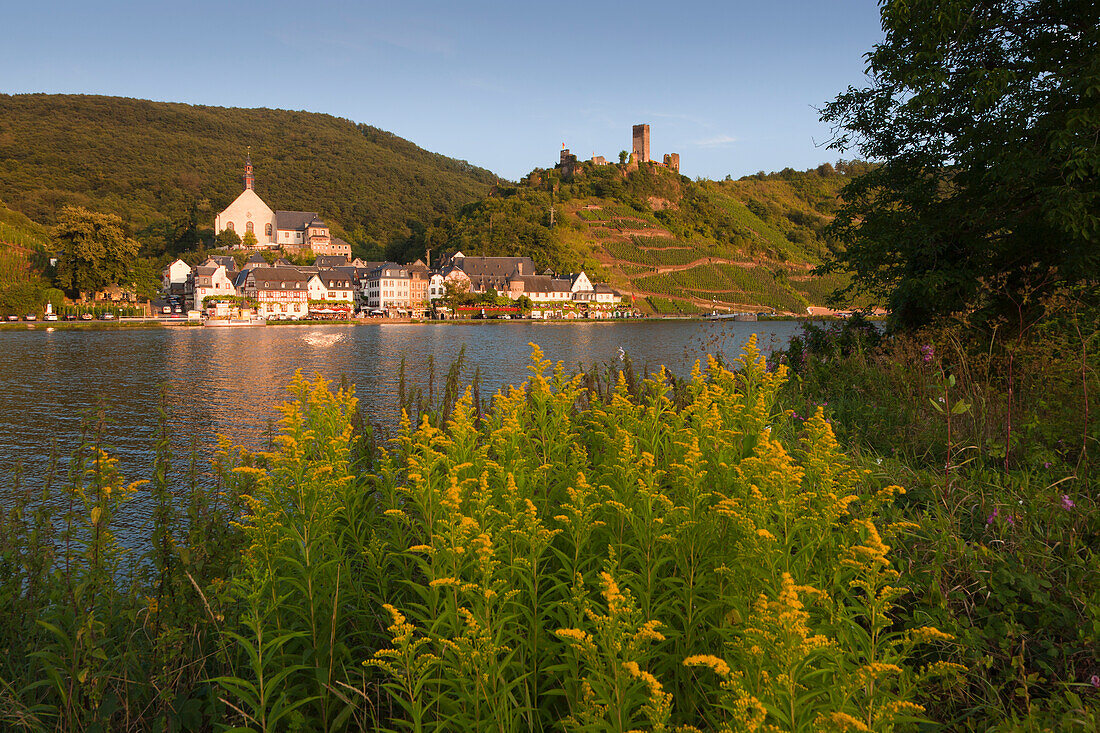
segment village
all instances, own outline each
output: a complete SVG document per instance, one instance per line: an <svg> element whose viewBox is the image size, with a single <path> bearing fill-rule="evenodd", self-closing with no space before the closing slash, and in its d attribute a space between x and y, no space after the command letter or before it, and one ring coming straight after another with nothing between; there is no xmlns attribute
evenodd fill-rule
<svg viewBox="0 0 1100 733"><path fill-rule="evenodd" d="M213 255L194 268L178 258L164 268L160 276L165 298L161 307L166 314L187 314L191 320L204 319L211 325L263 323L267 321L342 320L358 317L418 319L485 318L604 319L636 315L620 294L605 283L593 283L584 272L559 275L551 271L538 272L531 257L467 256L458 251L432 267L430 261L418 260L410 264L365 261L351 257L351 245L333 235L317 212L272 210L255 192L255 175L250 156L246 159L242 193L214 219L214 233L244 233L230 251L252 253L241 267L233 254ZM310 253L316 257L311 265L295 265L286 256L301 257ZM282 253L277 260L263 254Z"/></svg>

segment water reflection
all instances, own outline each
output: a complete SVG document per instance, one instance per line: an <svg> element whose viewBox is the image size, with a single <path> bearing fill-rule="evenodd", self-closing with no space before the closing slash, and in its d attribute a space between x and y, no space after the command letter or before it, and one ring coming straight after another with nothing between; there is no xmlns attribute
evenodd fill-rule
<svg viewBox="0 0 1100 733"><path fill-rule="evenodd" d="M79 444L82 416L102 403L110 420L104 438L127 480L147 478L154 444L161 384L167 384L167 404L176 478L181 481L192 445L199 451L203 468L219 433L252 447L261 445L295 371L351 381L371 420L394 423L397 415L398 368L405 357L407 383L427 387L429 361L435 361L437 395L447 369L465 347L465 381L479 368L485 394L527 378L531 341L540 344L549 360L563 362L567 369L615 361L622 347L639 367L665 365L682 375L707 351L734 356L750 333L759 332L762 344L784 345L798 327L795 323L669 322L645 323L553 323L509 322L478 324L327 326L47 332L42 329L0 334L0 508L9 506L17 472L32 489L41 485L53 444L63 459Z"/></svg>

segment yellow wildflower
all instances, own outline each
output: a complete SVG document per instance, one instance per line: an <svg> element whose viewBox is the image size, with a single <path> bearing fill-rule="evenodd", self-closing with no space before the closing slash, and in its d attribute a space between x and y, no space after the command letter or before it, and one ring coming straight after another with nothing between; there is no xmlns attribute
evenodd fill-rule
<svg viewBox="0 0 1100 733"><path fill-rule="evenodd" d="M914 643L924 643L934 641L952 641L955 637L952 635L941 631L933 627L926 626L914 629L909 632L910 638Z"/></svg>
<svg viewBox="0 0 1100 733"><path fill-rule="evenodd" d="M683 664L690 667L699 666L704 666L709 668L724 679L729 679L731 672L729 665L722 659L716 656L710 655L695 655L684 659Z"/></svg>

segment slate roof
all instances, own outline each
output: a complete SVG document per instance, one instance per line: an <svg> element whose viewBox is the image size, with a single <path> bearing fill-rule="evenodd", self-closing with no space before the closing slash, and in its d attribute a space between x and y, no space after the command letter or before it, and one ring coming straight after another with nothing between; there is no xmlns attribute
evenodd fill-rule
<svg viewBox="0 0 1100 733"><path fill-rule="evenodd" d="M349 264L346 256L342 255L321 255L316 257L313 265L322 268L332 268ZM332 240L336 242L341 241L335 238Z"/></svg>
<svg viewBox="0 0 1100 733"><path fill-rule="evenodd" d="M225 266L228 271L237 271L236 261L234 257L229 255L213 255L208 258L207 262L212 261L219 265Z"/></svg>
<svg viewBox="0 0 1100 733"><path fill-rule="evenodd" d="M194 269L192 273L194 285L201 287L211 285L212 277L219 268L214 266L199 266Z"/></svg>
<svg viewBox="0 0 1100 733"><path fill-rule="evenodd" d="M517 274L523 276L536 274L534 262L530 257L482 257L456 257L452 259L451 265L462 270L470 277L507 277Z"/></svg>
<svg viewBox="0 0 1100 733"><path fill-rule="evenodd" d="M320 278L327 289L342 288L351 288L354 284L354 280L353 276L335 269L327 269L318 271L317 276Z"/></svg>
<svg viewBox="0 0 1100 733"><path fill-rule="evenodd" d="M306 229L310 224L315 222L319 225L324 226L323 222L319 219L319 215L315 212L297 211L279 211L278 209L275 213L276 223L276 229L281 230L293 230L302 231Z"/></svg>
<svg viewBox="0 0 1100 733"><path fill-rule="evenodd" d="M545 275L531 275L529 276L521 276L516 278L512 278L510 282L517 280L522 283L524 293L546 293L551 292L552 282L552 278Z"/></svg>
<svg viewBox="0 0 1100 733"><path fill-rule="evenodd" d="M272 290L276 289L301 290L305 289L310 276L294 268L284 267L266 267L253 269L255 288L259 290ZM286 288L282 288L284 283L288 284Z"/></svg>
<svg viewBox="0 0 1100 733"><path fill-rule="evenodd" d="M387 262L382 263L371 271L371 276L381 278L381 277L392 278L408 278L409 274L408 270L403 266L395 263Z"/></svg>

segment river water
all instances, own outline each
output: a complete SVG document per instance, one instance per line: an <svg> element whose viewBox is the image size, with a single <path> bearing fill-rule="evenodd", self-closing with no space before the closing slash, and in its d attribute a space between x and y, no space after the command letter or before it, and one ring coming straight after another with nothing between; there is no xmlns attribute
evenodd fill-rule
<svg viewBox="0 0 1100 733"><path fill-rule="evenodd" d="M10 507L17 472L22 485L37 489L48 469L52 445L63 469L68 455L79 442L81 417L102 402L108 415L107 442L126 481L149 478L157 421L156 410L162 383L168 386L168 408L177 475L194 444L204 471L218 433L245 445L259 447L296 371L354 383L363 410L372 422L392 425L396 419L399 363L404 356L409 381L424 381L430 354L441 377L465 345L467 379L480 367L484 395L527 378L531 341L539 344L548 358L574 369L618 360L620 348L629 353L637 368L665 365L675 373L686 375L694 361L709 352L735 357L750 334L757 332L762 350L784 346L801 327L794 322L667 321L634 322L438 324L294 325L257 328L175 328L140 330L36 330L0 332L0 511ZM138 526L144 512L138 501L128 520Z"/></svg>

